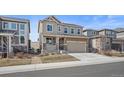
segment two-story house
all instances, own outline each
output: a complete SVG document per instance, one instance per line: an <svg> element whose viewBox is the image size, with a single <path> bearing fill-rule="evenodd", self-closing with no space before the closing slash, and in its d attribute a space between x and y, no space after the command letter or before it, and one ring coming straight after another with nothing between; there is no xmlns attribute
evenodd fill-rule
<svg viewBox="0 0 124 93"><path fill-rule="evenodd" d="M109 50L111 50L112 42L113 39L116 39L116 31L109 29L104 29L100 30L85 30L85 34L87 31L87 34L90 33L89 35L86 35L89 37L89 50L90 52L95 51L99 51L106 50L104 51Z"/></svg>
<svg viewBox="0 0 124 93"><path fill-rule="evenodd" d="M82 30L83 32L83 27L79 25L64 23L60 21L56 18L53 16L49 16L49 17L43 20L41 20L40 19L38 28L39 38L40 48L42 53L47 52L61 52L59 51L68 52L86 52L87 50L87 37L83 35Z"/></svg>
<svg viewBox="0 0 124 93"><path fill-rule="evenodd" d="M18 50L19 51L23 51L28 52L29 42L30 25L30 21L25 19L13 18L6 17L0 16L0 54L4 53L5 54L10 54L14 51Z"/></svg>
<svg viewBox="0 0 124 93"><path fill-rule="evenodd" d="M98 30L92 29L85 29L84 31L83 29L83 34L88 37L90 37L98 35Z"/></svg>

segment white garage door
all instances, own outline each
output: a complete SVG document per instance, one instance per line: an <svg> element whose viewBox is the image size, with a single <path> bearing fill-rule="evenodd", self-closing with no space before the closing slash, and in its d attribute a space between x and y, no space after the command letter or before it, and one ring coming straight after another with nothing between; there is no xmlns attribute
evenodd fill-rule
<svg viewBox="0 0 124 93"><path fill-rule="evenodd" d="M79 53L86 52L86 43L78 41L67 41L67 48L68 52L75 53Z"/></svg>

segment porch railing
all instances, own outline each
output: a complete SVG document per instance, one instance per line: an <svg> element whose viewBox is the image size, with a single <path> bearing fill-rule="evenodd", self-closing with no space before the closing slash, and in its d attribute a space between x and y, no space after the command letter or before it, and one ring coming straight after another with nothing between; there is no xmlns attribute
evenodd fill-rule
<svg viewBox="0 0 124 93"><path fill-rule="evenodd" d="M0 33L6 33L13 34L17 31L9 30L0 30Z"/></svg>

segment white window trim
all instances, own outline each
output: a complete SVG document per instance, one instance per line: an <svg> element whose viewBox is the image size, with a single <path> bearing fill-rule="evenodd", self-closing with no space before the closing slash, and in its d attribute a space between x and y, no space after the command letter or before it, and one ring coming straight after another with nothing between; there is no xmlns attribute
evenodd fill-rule
<svg viewBox="0 0 124 93"><path fill-rule="evenodd" d="M70 33L71 35L75 35L75 28L71 28L70 29ZM72 29L73 29L73 33L71 33Z"/></svg>
<svg viewBox="0 0 124 93"><path fill-rule="evenodd" d="M2 29L5 30L10 30L10 23L7 21L2 21ZM4 22L8 23L8 28L4 28Z"/></svg>
<svg viewBox="0 0 124 93"><path fill-rule="evenodd" d="M19 31L25 31L26 27L26 24L24 23L19 23ZM20 29L20 25L24 24L22 25L24 25L24 30Z"/></svg>
<svg viewBox="0 0 124 93"><path fill-rule="evenodd" d="M19 35L19 45L25 45L26 43L26 36L22 35ZM24 39L24 43L21 43L20 37L23 36L24 36L25 40Z"/></svg>
<svg viewBox="0 0 124 93"><path fill-rule="evenodd" d="M64 34L69 34L69 28L68 27L64 27ZM65 33L65 28L67 28L67 33Z"/></svg>
<svg viewBox="0 0 124 93"><path fill-rule="evenodd" d="M81 35L81 29L79 28L77 28L77 34L80 35ZM80 30L80 34L78 34L78 30Z"/></svg>
<svg viewBox="0 0 124 93"><path fill-rule="evenodd" d="M46 31L51 33L52 32L53 32L53 24L46 24ZM52 31L49 31L47 30L47 26L50 25L52 26Z"/></svg>
<svg viewBox="0 0 124 93"><path fill-rule="evenodd" d="M11 30L17 30L17 23L15 22L10 22L11 26L11 28L10 26ZM13 29L12 27L12 23L16 24L16 29Z"/></svg>

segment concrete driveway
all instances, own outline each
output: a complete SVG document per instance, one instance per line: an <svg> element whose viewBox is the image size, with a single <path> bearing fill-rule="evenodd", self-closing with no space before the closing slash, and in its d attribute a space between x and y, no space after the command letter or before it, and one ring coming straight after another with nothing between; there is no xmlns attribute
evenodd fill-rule
<svg viewBox="0 0 124 93"><path fill-rule="evenodd" d="M103 62L101 63L105 62L103 63L112 62L124 61L124 57L111 57L107 56L94 53L70 53L69 55L73 56L77 58L83 63L91 63L91 64L95 62L96 64L96 62L100 63Z"/></svg>

